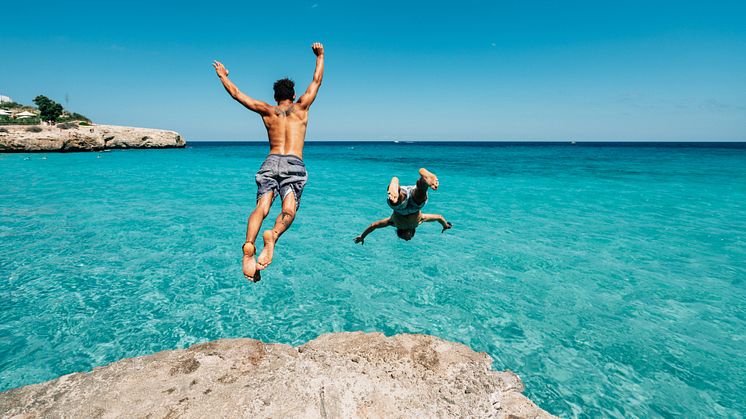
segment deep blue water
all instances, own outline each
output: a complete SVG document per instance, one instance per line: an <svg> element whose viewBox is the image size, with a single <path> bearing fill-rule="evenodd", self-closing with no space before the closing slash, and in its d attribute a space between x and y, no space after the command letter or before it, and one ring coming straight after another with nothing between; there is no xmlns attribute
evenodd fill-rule
<svg viewBox="0 0 746 419"><path fill-rule="evenodd" d="M135 150L100 153L0 155L0 391L127 358L225 337L248 337L297 345L326 332L354 330L427 333L464 343L495 358L494 368L515 370L525 382L527 395L548 411L563 416L649 417L654 416L741 417L746 409L746 148L743 144L709 144L309 143L304 154L310 177L296 222L278 244L275 260L258 285L248 284L241 275L240 258L246 220L255 200L254 174L268 150L265 144L202 143L180 150ZM393 229L375 231L361 247L352 241L371 221L388 216L384 188L393 174L411 185L421 165L439 174L441 189L432 193L425 211L444 214L455 226L443 235L437 225L423 225L410 243L397 239ZM277 206L266 221L275 220Z"/></svg>

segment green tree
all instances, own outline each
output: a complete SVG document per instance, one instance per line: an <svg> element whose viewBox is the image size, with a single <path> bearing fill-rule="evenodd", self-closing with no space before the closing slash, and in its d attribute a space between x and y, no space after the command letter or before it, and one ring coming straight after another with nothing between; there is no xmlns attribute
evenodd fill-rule
<svg viewBox="0 0 746 419"><path fill-rule="evenodd" d="M37 106L40 112L40 116L42 120L47 121L56 121L61 115L63 111L63 107L59 104L48 98L42 95L38 95L33 101Z"/></svg>

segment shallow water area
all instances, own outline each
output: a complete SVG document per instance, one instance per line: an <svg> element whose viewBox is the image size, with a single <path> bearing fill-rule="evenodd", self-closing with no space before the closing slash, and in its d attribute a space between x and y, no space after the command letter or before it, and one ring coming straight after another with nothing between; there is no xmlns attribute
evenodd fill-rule
<svg viewBox="0 0 746 419"><path fill-rule="evenodd" d="M308 143L304 157L310 176L295 223L278 243L274 261L258 284L248 284L241 274L240 259L246 219L255 202L254 174L268 151L265 144L198 143L181 150L139 150L68 154L0 154L0 391L39 382L121 359L225 337L245 337L297 345L326 332L355 330L429 334L464 343L495 358L494 369L512 369L526 382L526 395L549 412L562 416L648 417L652 416L741 417L746 407L746 145L631 145L459 143ZM361 247L352 241L370 222L390 215L385 202L387 181L395 174L405 184L414 184L419 166L426 166L440 177L440 190L431 193L425 212L443 214L455 227L441 235L438 224L422 224L412 242L399 241L393 228L373 232ZM280 208L277 201L264 226L270 227Z"/></svg>

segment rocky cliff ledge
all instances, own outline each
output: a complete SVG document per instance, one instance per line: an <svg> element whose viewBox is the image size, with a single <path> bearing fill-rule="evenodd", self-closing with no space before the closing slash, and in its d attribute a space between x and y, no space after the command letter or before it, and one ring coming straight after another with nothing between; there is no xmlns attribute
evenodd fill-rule
<svg viewBox="0 0 746 419"><path fill-rule="evenodd" d="M48 382L0 393L0 416L5 417L196 417L268 417L339 418L362 417L441 417L552 418L521 394L524 385L513 372L498 372L490 369L492 361L488 355L474 352L465 346L425 335L400 335L386 337L381 333L327 333L299 347L277 344L267 344L251 339L226 339L195 345L185 350L164 351L153 355L122 360L86 373L70 374Z"/></svg>
<svg viewBox="0 0 746 419"><path fill-rule="evenodd" d="M0 127L0 152L51 152L94 151L106 149L139 148L165 148L184 147L186 143L179 133L173 131L106 125L79 126L71 124L72 128L64 129L59 126L30 126L8 125Z"/></svg>

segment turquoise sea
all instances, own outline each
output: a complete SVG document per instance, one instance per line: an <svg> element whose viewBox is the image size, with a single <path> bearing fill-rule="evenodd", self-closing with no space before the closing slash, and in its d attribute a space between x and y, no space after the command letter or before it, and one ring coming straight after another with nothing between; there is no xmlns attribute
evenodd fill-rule
<svg viewBox="0 0 746 419"><path fill-rule="evenodd" d="M240 259L246 219L255 201L254 174L268 151L265 143L196 143L182 150L140 150L69 154L0 154L0 391L39 382L122 359L226 337L248 337L297 345L326 332L359 330L392 333L426 333L463 343L493 356L495 370L512 369L524 379L527 395L549 412L565 417L742 417L746 411L746 144L692 144L310 143L304 156L310 176L296 222L278 244L274 262L257 285L247 283L241 275ZM352 241L370 222L388 215L384 190L392 174L411 185L422 165L439 175L441 189L432 193L425 212L443 213L455 226L443 235L436 224L423 225L410 243L398 239L393 229L375 231L361 247ZM277 205L266 222L275 220Z"/></svg>

